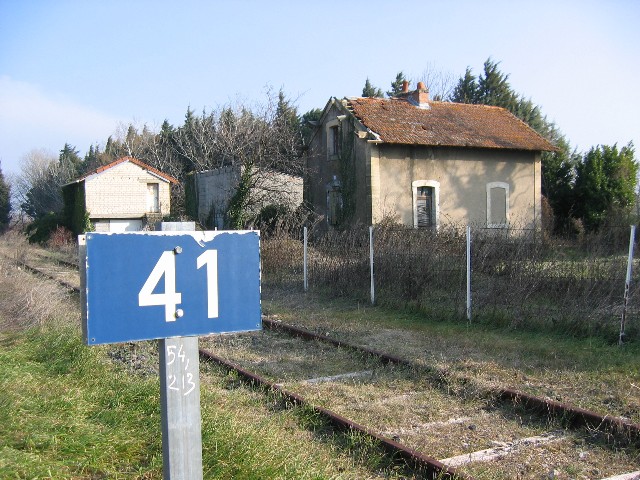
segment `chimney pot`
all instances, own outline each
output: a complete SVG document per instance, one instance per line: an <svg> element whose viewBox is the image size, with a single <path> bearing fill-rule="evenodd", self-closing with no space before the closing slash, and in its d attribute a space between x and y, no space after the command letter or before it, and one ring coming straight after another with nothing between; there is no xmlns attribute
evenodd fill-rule
<svg viewBox="0 0 640 480"><path fill-rule="evenodd" d="M417 89L409 94L408 99L411 103L419 108L428 109L429 107L429 92L424 83L425 82L418 82Z"/></svg>
<svg viewBox="0 0 640 480"><path fill-rule="evenodd" d="M404 93L408 93L409 89L409 83L406 79L405 81L404 79L402 87L402 92Z"/></svg>

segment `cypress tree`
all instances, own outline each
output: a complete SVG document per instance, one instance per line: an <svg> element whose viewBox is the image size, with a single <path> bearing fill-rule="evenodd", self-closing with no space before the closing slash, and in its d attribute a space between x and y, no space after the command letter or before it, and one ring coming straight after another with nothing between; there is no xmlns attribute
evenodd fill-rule
<svg viewBox="0 0 640 480"><path fill-rule="evenodd" d="M470 68L467 67L464 77L460 78L452 94L451 101L457 103L468 103L470 104L479 103L478 98L478 86L476 77L471 72Z"/></svg>
<svg viewBox="0 0 640 480"><path fill-rule="evenodd" d="M396 96L402 92L404 81L408 81L401 70L396 76L395 81L391 82L391 91L386 92L388 97L392 97Z"/></svg>
<svg viewBox="0 0 640 480"><path fill-rule="evenodd" d="M367 78L362 92L362 96L365 97L384 97L383 93L380 88L373 87L369 80L369 78Z"/></svg>
<svg viewBox="0 0 640 480"><path fill-rule="evenodd" d="M597 231L604 223L609 213L618 213L629 214L633 205L638 165L634 157L634 147L631 143L619 150L616 145L612 146L599 146L591 148L576 168L575 194L576 198L576 216L582 220L585 227L588 231Z"/></svg>
<svg viewBox="0 0 640 480"><path fill-rule="evenodd" d="M4 176L0 164L0 232L4 232L8 228L10 221L11 204L10 197L10 187Z"/></svg>

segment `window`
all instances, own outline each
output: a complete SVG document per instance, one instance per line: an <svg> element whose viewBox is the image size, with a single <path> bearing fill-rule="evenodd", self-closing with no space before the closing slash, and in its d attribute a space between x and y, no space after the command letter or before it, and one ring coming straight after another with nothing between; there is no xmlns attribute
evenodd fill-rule
<svg viewBox="0 0 640 480"><path fill-rule="evenodd" d="M413 223L415 228L429 228L438 227L439 223L439 182L432 180L420 180L412 182L413 200L413 215L414 221Z"/></svg>
<svg viewBox="0 0 640 480"><path fill-rule="evenodd" d="M337 126L332 126L329 130L330 136L329 144L330 148L329 154L334 156L338 156L340 152L340 148L339 127Z"/></svg>
<svg viewBox="0 0 640 480"><path fill-rule="evenodd" d="M147 183L147 212L152 213L159 213L159 183Z"/></svg>
<svg viewBox="0 0 640 480"><path fill-rule="evenodd" d="M487 184L486 196L487 194L487 226L491 228L507 228L509 221L509 184L504 182L491 182Z"/></svg>
<svg viewBox="0 0 640 480"><path fill-rule="evenodd" d="M435 218L433 207L434 187L426 186L418 187L416 199L417 219L417 226L420 228L427 227L431 227L435 225Z"/></svg>
<svg viewBox="0 0 640 480"><path fill-rule="evenodd" d="M336 160L340 154L341 146L341 133L339 123L339 121L336 117L336 119L327 123L326 128L326 144L327 154L328 160Z"/></svg>

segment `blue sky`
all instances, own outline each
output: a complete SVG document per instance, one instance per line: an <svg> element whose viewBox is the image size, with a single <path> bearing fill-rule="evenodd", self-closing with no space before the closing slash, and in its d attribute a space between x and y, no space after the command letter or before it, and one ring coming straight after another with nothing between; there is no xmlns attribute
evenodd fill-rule
<svg viewBox="0 0 640 480"><path fill-rule="evenodd" d="M598 144L633 143L640 149L640 2L635 0L439 1L261 1L65 0L0 0L0 159L4 173L18 172L21 158L31 150L43 148L57 154L66 141L85 153L91 143L104 144L108 136L130 122L155 128L165 119L179 126L189 106L197 112L239 100L250 105L265 102L267 89L282 90L297 103L299 113L324 105L330 97L360 96L366 78L386 92L398 71L415 80L429 69L460 77L468 66L478 75L487 57L499 62L514 90L532 99L580 151Z"/></svg>

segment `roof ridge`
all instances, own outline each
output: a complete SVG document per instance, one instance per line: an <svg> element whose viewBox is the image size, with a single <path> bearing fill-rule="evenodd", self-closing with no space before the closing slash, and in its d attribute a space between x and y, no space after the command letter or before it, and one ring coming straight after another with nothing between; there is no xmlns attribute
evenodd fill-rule
<svg viewBox="0 0 640 480"><path fill-rule="evenodd" d="M161 177L171 183L179 183L179 181L173 177L131 156L123 156L107 164L98 167L85 173L69 183L76 183L86 179L90 176L95 174L99 174L120 164L128 161L138 166L143 169L153 173Z"/></svg>
<svg viewBox="0 0 640 480"><path fill-rule="evenodd" d="M548 140L506 108L493 105L471 104L441 101L429 101L430 109L421 109L403 98L351 97L345 99L346 109L366 128L377 133L382 141L388 143L423 145L440 145L540 151L553 151L557 148Z"/></svg>

